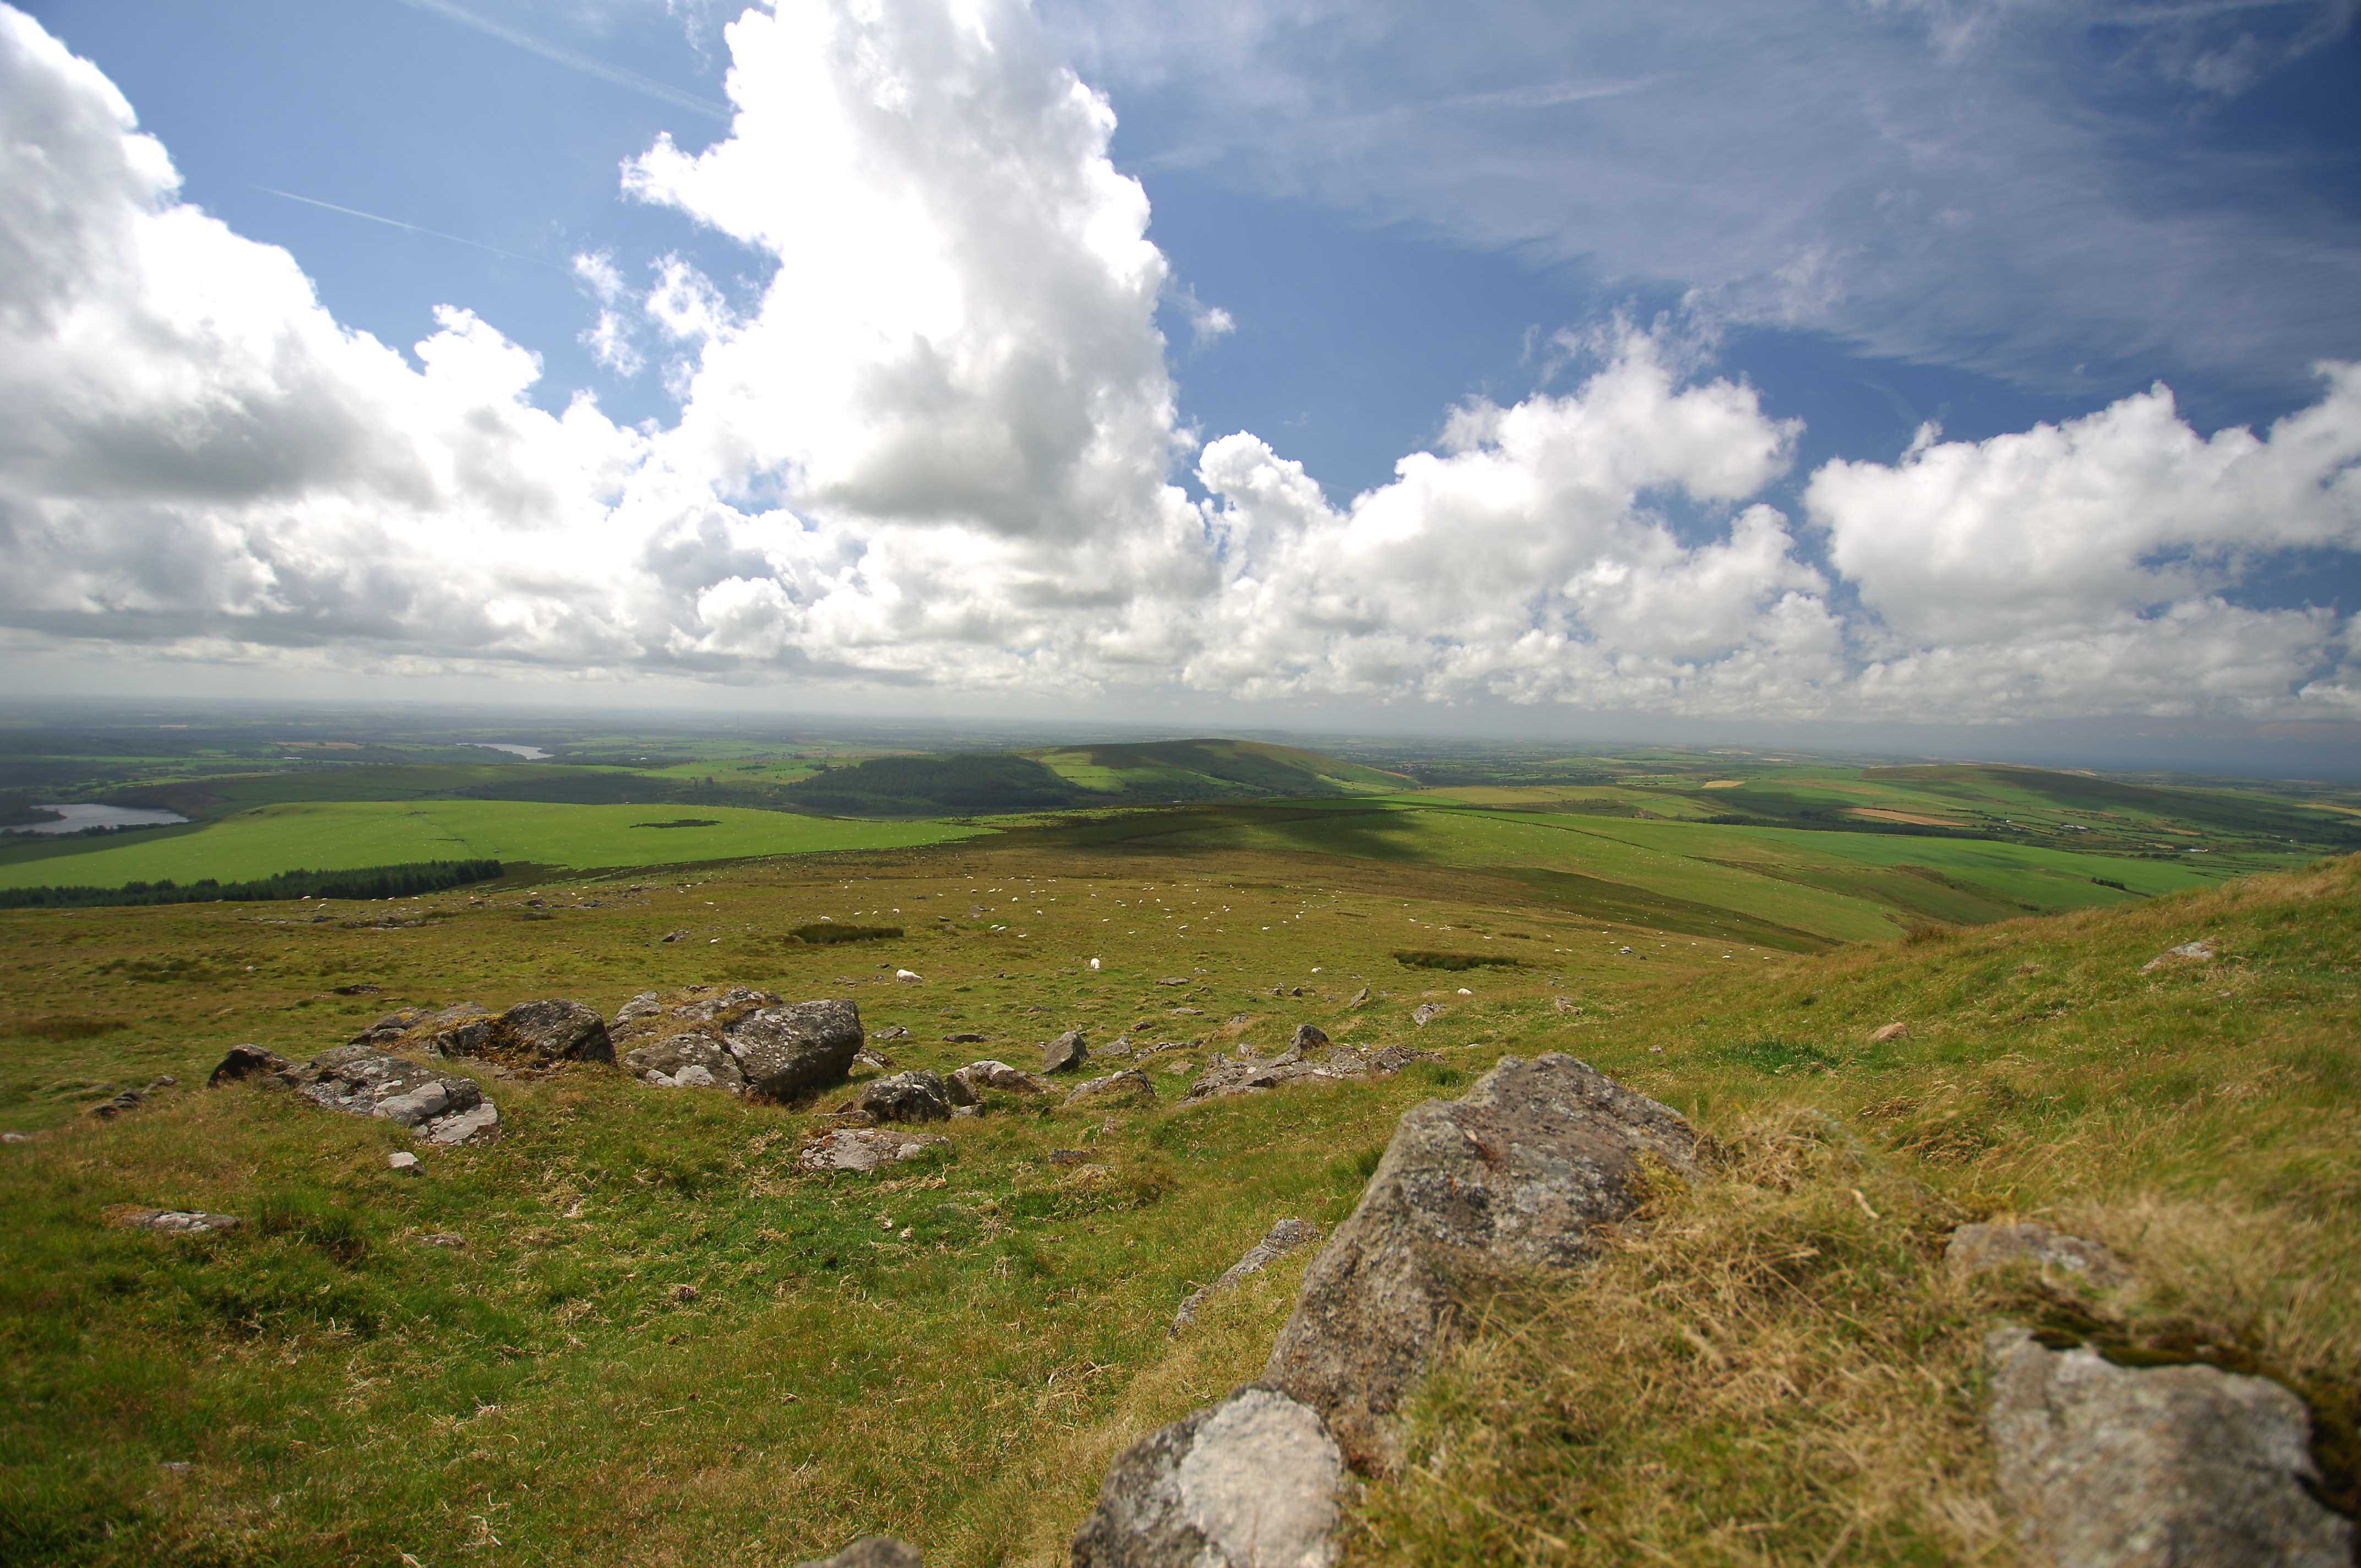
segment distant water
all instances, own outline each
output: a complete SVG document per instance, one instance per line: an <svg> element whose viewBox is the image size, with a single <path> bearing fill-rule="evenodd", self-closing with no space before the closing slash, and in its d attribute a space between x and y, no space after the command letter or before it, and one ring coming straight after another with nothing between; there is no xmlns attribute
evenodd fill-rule
<svg viewBox="0 0 2361 1568"><path fill-rule="evenodd" d="M170 811L134 809L97 804L43 804L41 809L62 813L62 820L9 827L5 831L46 834L71 833L92 828L169 825L183 823L190 819Z"/></svg>
<svg viewBox="0 0 2361 1568"><path fill-rule="evenodd" d="M546 760L553 754L533 746L513 743L462 743L478 748L502 751L527 761Z"/></svg>

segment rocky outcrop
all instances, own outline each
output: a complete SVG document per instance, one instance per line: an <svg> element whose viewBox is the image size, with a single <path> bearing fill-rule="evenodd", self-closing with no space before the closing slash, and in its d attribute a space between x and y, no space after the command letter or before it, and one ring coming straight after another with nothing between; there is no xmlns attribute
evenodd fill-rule
<svg viewBox="0 0 2361 1568"><path fill-rule="evenodd" d="M350 1045L329 1051L301 1067L291 1067L258 1080L264 1088L291 1090L324 1108L354 1115L391 1120L423 1141L442 1146L483 1146L496 1142L500 1136L498 1110L471 1078L445 1073L365 1046Z"/></svg>
<svg viewBox="0 0 2361 1568"><path fill-rule="evenodd" d="M1316 1062L1306 1058L1305 1034L1316 1036L1319 1045L1327 1045L1326 1036L1307 1025L1298 1030L1297 1042L1278 1057L1265 1060L1249 1058L1216 1059L1191 1087L1189 1100L1261 1092L1300 1081L1352 1080L1388 1076L1416 1059L1440 1059L1436 1054L1398 1046L1372 1051L1351 1046L1331 1047L1325 1059Z"/></svg>
<svg viewBox="0 0 2361 1568"><path fill-rule="evenodd" d="M1550 1053L1529 1062L1506 1058L1460 1102L1426 1102L1407 1113L1356 1209L1310 1266L1300 1299L1270 1356L1264 1380L1322 1413L1353 1464L1389 1469L1400 1458L1393 1413L1409 1387L1450 1341L1456 1296L1490 1276L1576 1264L1592 1250L1592 1230L1631 1213L1647 1191L1651 1162L1685 1174L1697 1170L1697 1135L1679 1115L1570 1058Z"/></svg>
<svg viewBox="0 0 2361 1568"><path fill-rule="evenodd" d="M164 1211L143 1209L119 1211L112 1218L118 1227L146 1230L167 1234L203 1234L240 1228L244 1223L238 1216L193 1211Z"/></svg>
<svg viewBox="0 0 2361 1568"><path fill-rule="evenodd" d="M978 1103L983 1091L993 1090L1025 1095L1049 1092L1054 1087L1045 1079L996 1060L983 1059L968 1064L950 1074L950 1084L966 1092L969 1098L964 1103Z"/></svg>
<svg viewBox="0 0 2361 1568"><path fill-rule="evenodd" d="M1071 1543L1072 1568L1327 1568L1335 1559L1333 1540L1345 1474L1343 1455L1316 1412L1281 1392L1252 1385L1141 1440L1111 1464L1095 1507Z"/></svg>
<svg viewBox="0 0 2361 1568"><path fill-rule="evenodd" d="M798 1168L812 1172L845 1171L868 1172L884 1165L912 1159L950 1143L944 1136L906 1133L888 1128L841 1127L824 1132L803 1148L798 1157Z"/></svg>
<svg viewBox="0 0 2361 1568"><path fill-rule="evenodd" d="M1154 1084L1146 1074L1136 1069L1126 1069L1115 1073L1084 1082L1073 1090L1063 1102L1065 1108L1083 1103L1130 1103L1152 1105L1158 1102Z"/></svg>
<svg viewBox="0 0 2361 1568"><path fill-rule="evenodd" d="M917 1549L893 1536L874 1536L857 1540L831 1557L798 1564L796 1568L923 1568L923 1558Z"/></svg>
<svg viewBox="0 0 2361 1568"><path fill-rule="evenodd" d="M1288 1218L1278 1221L1265 1236L1215 1280L1192 1291L1177 1310L1167 1337L1175 1337L1189 1324L1202 1307L1215 1297L1234 1288L1242 1279L1316 1239L1319 1227L1301 1219Z"/></svg>
<svg viewBox="0 0 2361 1568"><path fill-rule="evenodd" d="M564 998L523 1002L497 1015L472 1003L434 1011L405 1009L385 1015L357 1035L349 1044L377 1048L541 1067L563 1060L613 1061L616 1056L602 1016L584 1003Z"/></svg>
<svg viewBox="0 0 2361 1568"><path fill-rule="evenodd" d="M955 1102L943 1079L933 1071L911 1070L870 1082L840 1110L864 1112L879 1122L911 1123L950 1119Z"/></svg>
<svg viewBox="0 0 2361 1568"><path fill-rule="evenodd" d="M1945 1250L1946 1268L1958 1280L2021 1265L2049 1277L2069 1279L2101 1289L2117 1288L2132 1283L2132 1276L2109 1249L2101 1244L2064 1234L2037 1223L1974 1223L1960 1226L1949 1238Z"/></svg>
<svg viewBox="0 0 2361 1568"><path fill-rule="evenodd" d="M1089 1054L1083 1033L1078 1029L1061 1034L1043 1047L1042 1071L1045 1075L1078 1070L1087 1059Z"/></svg>
<svg viewBox="0 0 2361 1568"><path fill-rule="evenodd" d="M2142 966L2141 972L2146 973L2171 964L2188 962L2204 963L2216 957L2216 950L2211 940L2198 939L2171 948Z"/></svg>
<svg viewBox="0 0 2361 1568"><path fill-rule="evenodd" d="M2033 1560L2086 1568L2348 1568L2353 1560L2353 1523L2316 1502L2309 1489L2319 1478L2309 1450L2310 1417L2301 1398L2275 1382L2197 1365L2137 1368L2115 1366L2090 1349L2048 1350L2021 1327L1994 1332L1985 1345L1992 1389L1986 1424L1998 1453L2000 1489Z"/></svg>
<svg viewBox="0 0 2361 1568"><path fill-rule="evenodd" d="M834 999L785 1004L775 994L743 987L691 986L669 993L640 992L620 1009L608 1031L623 1066L635 1077L658 1087L711 1087L760 1098L784 1100L844 1079L864 1047L857 1004Z"/></svg>
<svg viewBox="0 0 2361 1568"><path fill-rule="evenodd" d="M288 1058L257 1046L247 1044L232 1047L208 1077L207 1087L214 1088L283 1071L293 1065Z"/></svg>

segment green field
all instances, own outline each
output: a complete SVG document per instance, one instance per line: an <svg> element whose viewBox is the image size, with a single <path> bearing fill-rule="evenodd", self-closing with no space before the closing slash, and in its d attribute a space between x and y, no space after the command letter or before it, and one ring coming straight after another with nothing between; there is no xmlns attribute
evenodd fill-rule
<svg viewBox="0 0 2361 1568"><path fill-rule="evenodd" d="M428 800L412 802L368 801L278 805L246 810L199 827L126 835L130 841L72 839L9 847L0 853L0 886L69 885L117 886L131 881L248 880L299 867L317 870L480 857L575 869L637 867L843 850L897 849L968 839L989 829L928 822L870 822L724 807L576 806L491 801ZM653 826L686 820L704 826Z"/></svg>

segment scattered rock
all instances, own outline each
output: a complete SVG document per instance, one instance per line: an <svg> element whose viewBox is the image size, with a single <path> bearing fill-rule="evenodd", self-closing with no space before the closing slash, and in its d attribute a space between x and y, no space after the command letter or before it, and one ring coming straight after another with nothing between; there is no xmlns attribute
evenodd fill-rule
<svg viewBox="0 0 2361 1568"><path fill-rule="evenodd" d="M2209 939L2198 939L2169 949L2142 966L2141 973L2149 972L2169 964L2178 962L2208 962L2216 956L2216 949Z"/></svg>
<svg viewBox="0 0 2361 1568"><path fill-rule="evenodd" d="M0 1134L0 1144L15 1145L32 1143L38 1135L11 1131Z"/></svg>
<svg viewBox="0 0 2361 1568"><path fill-rule="evenodd" d="M1300 1299L1268 1360L1265 1380L1321 1411L1355 1465L1391 1469L1400 1455L1392 1413L1411 1383L1450 1341L1457 1289L1508 1270L1569 1266L1587 1255L1592 1227L1629 1215L1645 1195L1647 1159L1687 1174L1697 1169L1697 1135L1675 1112L1623 1088L1576 1059L1552 1052L1529 1062L1508 1057L1457 1102L1429 1102L1408 1112L1354 1212L1310 1266Z"/></svg>
<svg viewBox="0 0 2361 1568"><path fill-rule="evenodd" d="M405 1151L392 1151L388 1156L389 1168L399 1172L414 1173L420 1169L422 1163L415 1154Z"/></svg>
<svg viewBox="0 0 2361 1568"><path fill-rule="evenodd" d="M1348 1000L1346 1005L1356 1007L1365 1004L1370 998L1369 987L1364 986Z"/></svg>
<svg viewBox="0 0 2361 1568"><path fill-rule="evenodd" d="M1235 1287L1238 1281L1316 1238L1319 1227L1308 1222L1288 1217L1276 1223L1263 1239L1245 1254L1218 1278L1192 1292L1177 1310L1167 1337L1177 1337L1204 1303Z"/></svg>
<svg viewBox="0 0 2361 1568"><path fill-rule="evenodd" d="M1281 1391L1248 1385L1218 1405L1196 1411L1135 1444L1110 1465L1096 1505L1071 1543L1072 1568L1327 1568L1334 1561L1340 1492L1347 1478L1341 1452L1315 1412Z"/></svg>
<svg viewBox="0 0 2361 1568"><path fill-rule="evenodd" d="M288 1058L254 1045L245 1044L232 1047L208 1077L207 1087L214 1087L284 1071L293 1065Z"/></svg>
<svg viewBox="0 0 2361 1568"><path fill-rule="evenodd" d="M804 1147L798 1157L798 1167L806 1171L871 1171L881 1165L910 1159L937 1147L948 1146L950 1139L941 1136L905 1133L886 1128L841 1127L825 1132Z"/></svg>
<svg viewBox="0 0 2361 1568"><path fill-rule="evenodd" d="M563 1060L613 1061L616 1054L604 1021L597 1010L566 998L523 1002L495 1016L471 1005L448 1009L413 1025L396 1040L376 1042L395 1048L410 1048L445 1057L543 1065Z"/></svg>
<svg viewBox="0 0 2361 1568"><path fill-rule="evenodd" d="M954 1102L942 1078L932 1071L913 1069L865 1084L856 1098L840 1110L866 1112L881 1122L908 1123L949 1119Z"/></svg>
<svg viewBox="0 0 2361 1568"><path fill-rule="evenodd" d="M942 1037L945 1043L971 1044L986 1042L990 1037L982 1033L970 1031L950 1034Z"/></svg>
<svg viewBox="0 0 2361 1568"><path fill-rule="evenodd" d="M1947 1245L1944 1260L1954 1279L1963 1279L2020 1263L2032 1265L2046 1275L2053 1271L2072 1276L2095 1288L2111 1290L2132 1283L2132 1275L2106 1246L2036 1223L1971 1223L1956 1228Z"/></svg>
<svg viewBox="0 0 2361 1568"><path fill-rule="evenodd" d="M1563 994L1553 999L1556 1010L1562 1013L1578 1014L1583 1012L1583 1008L1574 1003L1572 999Z"/></svg>
<svg viewBox="0 0 2361 1568"><path fill-rule="evenodd" d="M1041 1076L1025 1072L998 1060L983 1059L968 1064L950 1075L951 1081L965 1089L971 1096L978 1096L985 1089L1027 1095L1049 1092L1055 1087Z"/></svg>
<svg viewBox="0 0 2361 1568"><path fill-rule="evenodd" d="M333 994L350 996L371 995L381 993L382 988L377 985L365 983L354 983L333 988Z"/></svg>
<svg viewBox="0 0 2361 1568"><path fill-rule="evenodd" d="M864 1047L855 1054L854 1065L875 1071L891 1072L896 1064L889 1056Z"/></svg>
<svg viewBox="0 0 2361 1568"><path fill-rule="evenodd" d="M112 1120L146 1103L148 1098L147 1091L138 1090L126 1090L84 1109L85 1115L104 1121Z"/></svg>
<svg viewBox="0 0 2361 1568"><path fill-rule="evenodd" d="M1263 1092L1297 1081L1356 1080L1392 1074L1414 1060L1439 1059L1435 1053L1392 1046L1374 1053L1351 1046L1332 1048L1325 1062L1315 1063L1303 1058L1304 1046L1299 1044L1268 1061L1252 1059L1215 1059L1191 1087L1187 1097L1191 1101L1213 1097ZM1308 1025L1299 1029L1297 1038L1301 1041Z"/></svg>
<svg viewBox="0 0 2361 1568"><path fill-rule="evenodd" d="M679 1283L673 1286L669 1293L670 1299L676 1304L685 1304L696 1302L700 1297L701 1292L696 1285L686 1283Z"/></svg>
<svg viewBox="0 0 2361 1568"><path fill-rule="evenodd" d="M676 943L689 938L690 933L685 929L677 929L667 933L659 939L662 943Z"/></svg>
<svg viewBox="0 0 2361 1568"><path fill-rule="evenodd" d="M350 1045L328 1051L302 1067L291 1067L261 1079L262 1087L291 1089L324 1108L359 1116L387 1118L411 1130L412 1135L441 1146L488 1145L499 1138L497 1110L471 1078L445 1074L365 1046Z"/></svg>
<svg viewBox="0 0 2361 1568"><path fill-rule="evenodd" d="M192 1211L169 1211L133 1209L117 1212L113 1221L118 1227L141 1229L169 1234L201 1234L238 1229L244 1223L238 1216Z"/></svg>
<svg viewBox="0 0 2361 1568"><path fill-rule="evenodd" d="M1906 1023L1894 1022L1874 1030L1869 1036L1870 1042L1881 1044L1909 1037L1910 1031Z"/></svg>
<svg viewBox="0 0 2361 1568"><path fill-rule="evenodd" d="M892 1536L873 1536L855 1541L832 1557L801 1563L796 1568L923 1568L923 1557L917 1548Z"/></svg>
<svg viewBox="0 0 2361 1568"><path fill-rule="evenodd" d="M2169 1568L2202 1564L2344 1568L2353 1562L2353 1524L2318 1504L2309 1489L2319 1479L2309 1451L2310 1418L2301 1399L2275 1382L2197 1365L2135 1369L2114 1366L2091 1349L2047 1350L2022 1327L1995 1331L1985 1343L1993 1391L1986 1423L1998 1452L2000 1492L2016 1514L2020 1538L2038 1560L2093 1568Z"/></svg>
<svg viewBox="0 0 2361 1568"><path fill-rule="evenodd" d="M453 1233L437 1233L423 1235L419 1239L422 1245L444 1248L465 1248L467 1244L465 1236Z"/></svg>
<svg viewBox="0 0 2361 1568"><path fill-rule="evenodd" d="M1079 1069L1088 1058L1088 1049L1082 1030L1070 1030L1055 1038L1043 1047L1043 1074L1053 1074Z"/></svg>
<svg viewBox="0 0 2361 1568"><path fill-rule="evenodd" d="M159 1468L169 1474L184 1476L192 1473L194 1466L192 1462L159 1462Z"/></svg>
<svg viewBox="0 0 2361 1568"><path fill-rule="evenodd" d="M1186 977L1171 977L1158 980L1155 983L1160 986L1171 987L1187 985L1192 982Z"/></svg>
<svg viewBox="0 0 2361 1568"><path fill-rule="evenodd" d="M413 1034L428 1037L462 1029L472 1022L488 1016L487 1010L474 1003L461 1003L437 1011L422 1008L404 1008L382 1016L355 1036L348 1045L388 1047L399 1045L414 1046Z"/></svg>
<svg viewBox="0 0 2361 1568"><path fill-rule="evenodd" d="M1137 1069L1125 1069L1115 1073L1084 1082L1074 1089L1064 1100L1063 1106L1070 1107L1086 1101L1129 1101L1152 1104L1158 1101L1154 1086L1147 1075Z"/></svg>
<svg viewBox="0 0 2361 1568"><path fill-rule="evenodd" d="M869 1038L874 1042L882 1042L911 1038L911 1033L906 1027L900 1025L892 1025L870 1033Z"/></svg>
<svg viewBox="0 0 2361 1568"><path fill-rule="evenodd" d="M1423 1026L1434 1018L1443 1014L1446 1011L1442 1005L1434 1003L1423 1003L1413 1009L1411 1015L1414 1023L1420 1026Z"/></svg>
<svg viewBox="0 0 2361 1568"><path fill-rule="evenodd" d="M623 1065L637 1078L657 1087L717 1087L734 1094L744 1090L744 1077L736 1057L724 1041L705 1034L685 1033L667 1036L623 1053Z"/></svg>
<svg viewBox="0 0 2361 1568"><path fill-rule="evenodd" d="M1297 1026L1289 1047L1290 1052L1298 1054L1331 1044L1330 1037L1317 1026L1308 1024L1301 1024Z"/></svg>

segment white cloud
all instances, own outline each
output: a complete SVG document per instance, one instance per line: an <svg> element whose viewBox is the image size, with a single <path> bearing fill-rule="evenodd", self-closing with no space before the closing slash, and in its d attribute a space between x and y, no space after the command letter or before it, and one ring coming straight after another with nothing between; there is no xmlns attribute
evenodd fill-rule
<svg viewBox="0 0 2361 1568"><path fill-rule="evenodd" d="M1581 347L1596 367L1572 393L1458 409L1440 451L1405 455L1392 482L1344 503L1250 433L1216 439L1198 454L1199 505L1170 481L1185 451L1155 311L1169 285L1141 189L1108 161L1111 112L1062 62L1018 0L791 1L731 24L733 134L694 159L663 141L630 167L629 189L742 241L770 280L740 301L675 257L638 289L594 250L574 270L602 313L593 346L619 367L667 342L682 411L670 429L620 430L585 400L558 415L533 408L534 356L465 310L446 309L412 361L332 319L292 259L178 202L171 164L104 79L17 12L0 7L0 620L12 633L202 658L620 677L641 672L1019 697L1552 703L1698 715L2002 718L2045 712L2361 712L2336 612L2239 609L2239 574L2274 551L2361 549L2361 371L2333 367L2321 401L2263 434L2197 435L2160 389L2073 422L1970 445L1929 438L1896 463L1831 463L1805 486L1807 533L1764 499L1791 469L1799 426L1768 417L1751 386L1696 370L1667 334L1620 326Z"/></svg>

